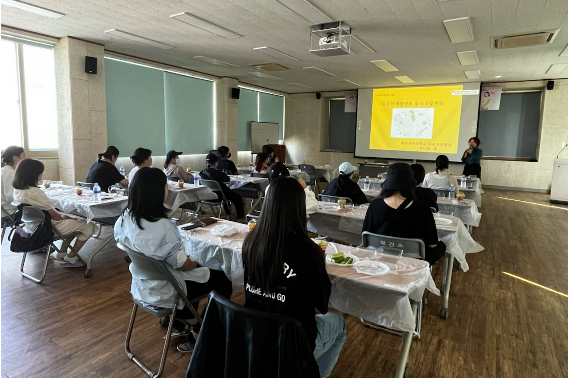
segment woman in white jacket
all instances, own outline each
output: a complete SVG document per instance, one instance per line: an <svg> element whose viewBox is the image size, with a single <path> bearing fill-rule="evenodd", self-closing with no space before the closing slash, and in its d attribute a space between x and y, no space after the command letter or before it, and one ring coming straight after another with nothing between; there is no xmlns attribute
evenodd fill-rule
<svg viewBox="0 0 568 378"><path fill-rule="evenodd" d="M174 150L172 150L167 153L166 160L164 166L163 172L164 172L166 176L173 176L177 177L185 182L190 184L194 183L194 179L193 175L187 172L178 164L179 160L179 155L183 155L183 152L179 152Z"/></svg>
<svg viewBox="0 0 568 378"><path fill-rule="evenodd" d="M317 212L319 204L315 196L315 193L310 190L307 185L303 179L298 179L298 181L302 186L304 190L306 197L306 214L309 215ZM270 180L272 181L277 178L282 176L286 177L290 176L290 172L283 163L278 162L274 162L269 168L269 172ZM267 193L269 185L264 192Z"/></svg>

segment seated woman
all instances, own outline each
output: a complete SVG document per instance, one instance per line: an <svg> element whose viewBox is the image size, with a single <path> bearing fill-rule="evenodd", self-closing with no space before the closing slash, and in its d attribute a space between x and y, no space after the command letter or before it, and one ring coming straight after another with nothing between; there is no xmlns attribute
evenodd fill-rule
<svg viewBox="0 0 568 378"><path fill-rule="evenodd" d="M230 182L230 178L218 168L218 164L219 158L214 154L208 154L206 157L206 162L207 168L200 172L200 178L207 180L211 180L219 182L221 188L227 200L231 201L235 207L237 214L238 221L245 224L244 215L244 209L242 197L237 193L228 188L225 184L226 183ZM226 214L230 214L229 208L225 207ZM221 193L216 194L221 198Z"/></svg>
<svg viewBox="0 0 568 378"><path fill-rule="evenodd" d="M269 162L268 165L270 166L275 162L279 162L279 160L278 156L274 154L274 148L269 145L263 145L262 148L262 153L264 153L268 155Z"/></svg>
<svg viewBox="0 0 568 378"><path fill-rule="evenodd" d="M144 167L148 167L152 165L152 151L148 149L142 148L141 147L136 149L133 156L131 156L131 161L135 166L130 172L128 176L129 184L130 186L130 183L134 177L134 176L138 170Z"/></svg>
<svg viewBox="0 0 568 378"><path fill-rule="evenodd" d="M268 155L264 153L260 153L256 155L255 165L252 173L255 173L268 174L269 163Z"/></svg>
<svg viewBox="0 0 568 378"><path fill-rule="evenodd" d="M369 202L367 198L357 183L351 180L353 173L357 168L348 162L344 162L339 167L339 176L330 182L322 194L325 195L350 198L354 204L363 204Z"/></svg>
<svg viewBox="0 0 568 378"><path fill-rule="evenodd" d="M6 221L9 221L8 216L12 216L16 210L16 206L12 205L13 197L13 193L14 189L12 184L17 166L25 157L24 148L16 146L9 146L3 151L2 156L1 181L1 201L2 211L1 216L2 218L6 217ZM3 219L2 223L4 223Z"/></svg>
<svg viewBox="0 0 568 378"><path fill-rule="evenodd" d="M69 267L83 267L82 263L76 256L85 243L95 233L95 225L79 219L71 218L56 211L47 195L38 187L38 181L42 181L44 166L42 162L32 159L25 159L18 165L13 182L14 192L14 205L27 204L48 212L51 217L51 222L58 232L64 235L76 232L81 233L77 237L74 246L70 248L70 244L75 237L64 239L60 248L60 252L55 251L51 253L51 257L63 261L62 266ZM32 232L37 225L26 225L27 232Z"/></svg>
<svg viewBox="0 0 568 378"><path fill-rule="evenodd" d="M305 195L306 207L306 214L309 215L317 212L319 205L314 192L309 189L307 185L303 179L298 179L298 181L301 185L304 190ZM284 164L279 162L276 162L270 166L269 171L269 178L271 182L280 177L290 177L290 173ZM265 193L269 193L267 192L270 185L266 187Z"/></svg>
<svg viewBox="0 0 568 378"><path fill-rule="evenodd" d="M231 154L228 147L222 146L217 149L217 154L219 158L218 167L217 169L227 174L237 175L238 171L233 161L227 159L231 158Z"/></svg>
<svg viewBox="0 0 568 378"><path fill-rule="evenodd" d="M230 300L232 292L232 284L222 271L199 267L196 261L187 255L177 227L167 216L167 209L162 205L168 193L167 178L159 168L146 167L139 170L129 188L129 195L127 207L114 225L114 234L116 241L133 250L155 259L164 261L180 287L190 299L215 290ZM134 298L154 306L170 308L176 295L173 285L166 281L150 281L136 277L131 265L132 278L131 293ZM178 350L185 352L192 351L196 341L190 331L192 327L183 323L178 319L189 319L193 317L191 310L180 300L177 305L176 319L173 325L179 332L187 335L187 342L178 346ZM193 327L194 333L199 333L200 323ZM196 310L198 303L191 303Z"/></svg>
<svg viewBox="0 0 568 378"><path fill-rule="evenodd" d="M382 186L381 192L378 198L372 201L367 211L362 230L381 235L404 238L417 238L423 240L426 246L425 260L434 265L444 254L447 246L438 238L436 226L433 215L428 205L420 201L415 201L414 189L416 184L409 165L405 163L395 163L389 166L386 179Z"/></svg>
<svg viewBox="0 0 568 378"><path fill-rule="evenodd" d="M167 177L172 176L177 177L185 182L190 184L194 183L194 179L193 175L189 173L185 170L179 164L179 155L183 155L183 152L179 152L172 150L167 153L166 159L163 170Z"/></svg>
<svg viewBox="0 0 568 378"><path fill-rule="evenodd" d="M327 312L331 290L331 283L327 273L323 252L306 234L306 226L305 197L301 186L295 179L284 177L273 181L267 194L256 226L246 237L243 243L242 252L243 265L245 270L245 306L257 310L281 314L293 317L302 324L318 365L321 377L329 377L337 361L346 337L344 320L341 314L336 312ZM320 314L315 315L315 308ZM285 300L279 300L285 296Z"/></svg>
<svg viewBox="0 0 568 378"><path fill-rule="evenodd" d="M459 186L455 177L449 173L448 169L449 165L449 160L447 156L443 155L439 155L436 159L436 171L434 172L427 173L422 184L422 187L427 188L443 190L446 190L450 188L451 184L453 184L457 196L459 192Z"/></svg>
<svg viewBox="0 0 568 378"><path fill-rule="evenodd" d="M432 189L420 187L423 181L425 176L425 171L424 167L420 164L412 164L410 167L412 171L413 177L417 183L415 190L416 200L422 201L432 208L435 208L437 212L439 210L437 202L437 195Z"/></svg>
<svg viewBox="0 0 568 378"><path fill-rule="evenodd" d="M105 152L98 154L98 158L96 162L91 165L86 178L86 182L91 183L98 183L102 191L107 192L109 187L118 183L124 186L128 186L128 179L121 175L117 168L114 166L119 156L119 150L114 146L108 146Z"/></svg>

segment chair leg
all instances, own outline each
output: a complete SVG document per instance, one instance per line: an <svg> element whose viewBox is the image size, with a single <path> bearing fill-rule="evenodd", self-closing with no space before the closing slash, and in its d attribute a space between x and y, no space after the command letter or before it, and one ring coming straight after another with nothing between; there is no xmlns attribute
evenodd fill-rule
<svg viewBox="0 0 568 378"><path fill-rule="evenodd" d="M175 306L170 315L170 319L168 327L166 334L160 362L159 368L157 373L153 373L149 368L145 366L143 362L138 359L131 351L130 346L130 341L135 321L138 306L135 302L132 312L125 343L125 350L128 358L132 361L142 370L150 377L155 378L159 378L163 373L168 351L176 310Z"/></svg>
<svg viewBox="0 0 568 378"><path fill-rule="evenodd" d="M96 229L97 227L98 232L97 232L91 236L94 238L98 238L100 236L102 228L102 226L99 222L95 223Z"/></svg>
<svg viewBox="0 0 568 378"><path fill-rule="evenodd" d="M49 261L49 258L51 250L51 246L48 246L46 254L44 266L42 274L39 278L37 278L28 274L24 272L24 266L27 254L27 252L24 252L23 255L20 268L20 271L23 277L27 278L37 283L41 283L45 278Z"/></svg>
<svg viewBox="0 0 568 378"><path fill-rule="evenodd" d="M3 226L2 227L1 238L0 240L3 241L4 236L7 226L5 225Z"/></svg>

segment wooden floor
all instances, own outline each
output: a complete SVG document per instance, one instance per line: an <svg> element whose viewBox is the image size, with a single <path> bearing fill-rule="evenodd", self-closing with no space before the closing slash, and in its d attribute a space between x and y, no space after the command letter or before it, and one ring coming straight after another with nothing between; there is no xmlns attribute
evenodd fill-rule
<svg viewBox="0 0 568 378"><path fill-rule="evenodd" d="M473 237L486 248L483 252L467 256L470 272L454 271L448 321L438 318L441 298L430 294L424 312L422 339L413 343L406 377L484 377L539 378L568 377L568 218L568 206L548 207L548 195L522 192L486 190L483 199L481 226L474 230ZM89 378L112 377L145 377L144 373L125 357L124 340L132 304L129 292L130 274L122 253L110 244L95 258L92 279L85 279L81 269L64 269L50 263L46 280L39 285L21 277L19 273L20 254L12 254L4 241L1 256L1 377L72 377ZM347 340L332 377L393 377L401 345L400 338L363 327L355 317L347 316ZM135 353L157 365L164 331L154 318L141 311L133 338ZM183 377L191 355L177 352L175 346L181 339L173 339L164 377ZM508 276L506 272L566 294L561 295ZM441 266L434 269L436 283L441 281ZM91 239L85 248L93 248L99 241ZM241 294L233 296L233 301L242 302ZM38 256L31 255L30 262L37 261ZM497 197L527 201L517 202Z"/></svg>

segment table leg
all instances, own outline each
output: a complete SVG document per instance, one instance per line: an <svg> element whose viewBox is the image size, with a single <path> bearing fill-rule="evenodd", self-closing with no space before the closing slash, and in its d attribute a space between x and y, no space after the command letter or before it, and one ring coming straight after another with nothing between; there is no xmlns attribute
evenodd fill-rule
<svg viewBox="0 0 568 378"><path fill-rule="evenodd" d="M444 265L443 280L441 291L443 292L443 301L442 308L440 314L441 318L447 319L449 311L449 296L450 292L452 275L454 259L454 256L450 254L446 254L444 261Z"/></svg>
<svg viewBox="0 0 568 378"><path fill-rule="evenodd" d="M403 378L404 376L408 359L413 336L413 332L404 332L402 338L403 343L398 365L396 371L395 378ZM412 303L412 310L416 322L417 314L417 303Z"/></svg>
<svg viewBox="0 0 568 378"><path fill-rule="evenodd" d="M88 256L87 265L86 269L84 274L86 278L90 278L92 275L92 261L95 255L99 253L110 241L114 240L114 233L111 233L111 235L102 241L102 243Z"/></svg>
<svg viewBox="0 0 568 378"><path fill-rule="evenodd" d="M247 214L248 215L250 215L256 207L261 201L261 193L259 193L259 198L256 199L251 206L251 208Z"/></svg>

